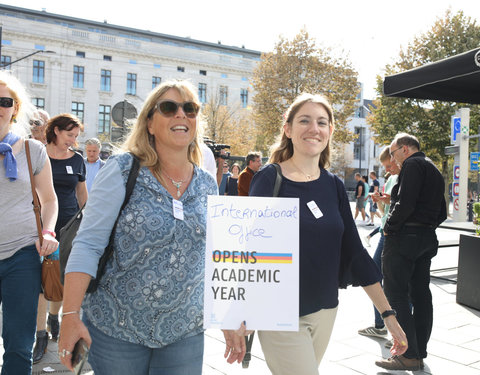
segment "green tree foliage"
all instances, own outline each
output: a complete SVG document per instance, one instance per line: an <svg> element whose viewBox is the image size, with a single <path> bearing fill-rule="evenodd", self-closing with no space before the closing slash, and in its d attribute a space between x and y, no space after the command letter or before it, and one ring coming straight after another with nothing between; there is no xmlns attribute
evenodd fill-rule
<svg viewBox="0 0 480 375"><path fill-rule="evenodd" d="M353 114L359 89L356 72L346 58L334 57L330 50L317 48L314 39L310 38L306 30L301 30L299 34L291 41L281 37L275 46L274 51L263 55L253 74L252 85L255 91L253 99L253 113L255 122L258 127L257 143L256 148L266 153L280 132L283 121L283 116L289 106L299 94L306 92L322 94L327 97L334 107L336 124L335 137L336 142L345 143L354 139L354 135L348 131L347 122Z"/></svg>
<svg viewBox="0 0 480 375"><path fill-rule="evenodd" d="M418 137L423 150L437 165L441 165L445 176L447 173L447 163L448 157L444 155L444 147L450 144L450 129L451 117L459 107L471 107L470 133L475 135L479 122L479 106L449 102L387 97L383 96L383 80L377 76L377 92L379 96L375 102L376 106L368 120L377 135L376 142L388 144L398 132L405 132L413 134ZM429 31L416 37L406 48L401 48L397 61L392 65L387 65L385 69L386 75L394 74L477 48L480 44L480 29L475 20L465 16L462 11L454 14L448 9L444 17L436 21Z"/></svg>

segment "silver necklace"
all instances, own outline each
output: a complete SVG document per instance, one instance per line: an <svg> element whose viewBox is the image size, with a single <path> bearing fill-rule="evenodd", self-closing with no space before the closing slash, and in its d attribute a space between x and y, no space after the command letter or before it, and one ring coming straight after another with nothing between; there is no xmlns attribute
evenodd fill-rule
<svg viewBox="0 0 480 375"><path fill-rule="evenodd" d="M299 171L306 177L308 181L311 181L313 177L313 175L307 174L294 163L292 159L291 160L290 158L291 162L295 168Z"/></svg>
<svg viewBox="0 0 480 375"><path fill-rule="evenodd" d="M188 178L185 180L176 181L172 178L164 171L162 169L162 171L169 180L170 178L171 183L176 187L177 191L177 198L180 197L181 193L180 194L180 189L183 183L187 181L188 179Z"/></svg>

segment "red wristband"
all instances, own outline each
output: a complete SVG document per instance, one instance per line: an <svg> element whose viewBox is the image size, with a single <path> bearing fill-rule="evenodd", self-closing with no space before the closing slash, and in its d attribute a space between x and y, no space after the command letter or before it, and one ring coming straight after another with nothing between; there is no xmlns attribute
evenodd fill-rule
<svg viewBox="0 0 480 375"><path fill-rule="evenodd" d="M49 234L53 237L56 238L56 233L54 231L46 230L42 230L42 234L45 235L45 234Z"/></svg>

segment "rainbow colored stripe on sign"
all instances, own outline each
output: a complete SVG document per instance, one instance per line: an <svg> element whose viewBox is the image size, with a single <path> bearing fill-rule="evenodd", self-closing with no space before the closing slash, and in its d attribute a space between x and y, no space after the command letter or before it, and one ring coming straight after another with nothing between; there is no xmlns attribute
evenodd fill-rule
<svg viewBox="0 0 480 375"><path fill-rule="evenodd" d="M292 254L290 253L257 253L256 252L255 257L257 259L257 263L280 263L291 264L292 262Z"/></svg>
<svg viewBox="0 0 480 375"><path fill-rule="evenodd" d="M212 254L213 261L217 263L219 262L226 263L246 263L250 264L261 263L277 263L292 264L292 253L258 253L254 251L253 252L231 251L225 251L215 250Z"/></svg>

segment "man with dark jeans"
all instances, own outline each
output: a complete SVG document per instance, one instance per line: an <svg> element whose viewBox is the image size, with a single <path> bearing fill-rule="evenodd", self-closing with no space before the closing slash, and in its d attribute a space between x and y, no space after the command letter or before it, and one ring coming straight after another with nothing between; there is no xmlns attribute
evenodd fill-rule
<svg viewBox="0 0 480 375"><path fill-rule="evenodd" d="M407 335L409 349L402 355L375 362L378 366L390 370L419 370L423 368L423 360L427 355L427 347L433 324L433 313L432 296L429 288L431 259L437 254L438 245L435 230L446 218L446 204L444 198L444 181L441 174L432 162L424 153L419 151L420 147L417 137L402 132L395 137L390 146L391 162L396 162L401 168L397 183L393 188L391 194L391 204L387 221L384 227L385 242L382 257L382 268L384 276L384 291L391 305L397 312L397 319Z"/></svg>

